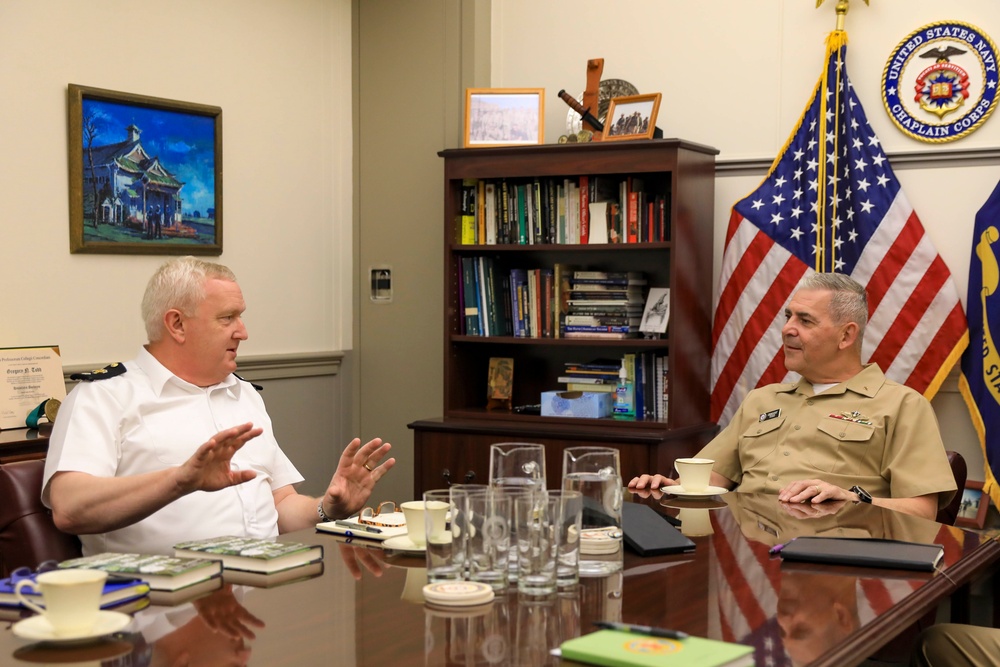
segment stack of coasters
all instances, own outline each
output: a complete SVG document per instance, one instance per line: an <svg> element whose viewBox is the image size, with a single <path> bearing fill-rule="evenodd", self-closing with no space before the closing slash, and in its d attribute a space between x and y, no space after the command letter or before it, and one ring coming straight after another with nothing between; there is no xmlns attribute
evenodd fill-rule
<svg viewBox="0 0 1000 667"><path fill-rule="evenodd" d="M591 529L581 531L580 548L580 553L590 555L603 555L612 554L620 550L622 545L622 532L620 528L612 526L607 527Z"/></svg>
<svg viewBox="0 0 1000 667"><path fill-rule="evenodd" d="M442 607L463 607L483 605L492 601L495 595L491 585L478 582L456 581L447 581L428 584L423 587L423 595L427 604Z"/></svg>

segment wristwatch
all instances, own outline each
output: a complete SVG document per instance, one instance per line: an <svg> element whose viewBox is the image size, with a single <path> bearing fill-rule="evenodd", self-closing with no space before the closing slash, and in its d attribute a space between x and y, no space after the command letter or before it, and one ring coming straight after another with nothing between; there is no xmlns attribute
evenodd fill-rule
<svg viewBox="0 0 1000 667"><path fill-rule="evenodd" d="M859 498L860 502L871 504L872 502L872 496L865 490L859 486L855 485L856 486L851 487L850 492L855 493Z"/></svg>

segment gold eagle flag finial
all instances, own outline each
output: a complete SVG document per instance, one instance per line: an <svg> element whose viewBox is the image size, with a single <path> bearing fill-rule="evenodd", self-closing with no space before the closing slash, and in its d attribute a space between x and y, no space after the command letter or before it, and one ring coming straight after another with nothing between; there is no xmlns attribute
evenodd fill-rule
<svg viewBox="0 0 1000 667"><path fill-rule="evenodd" d="M846 15L849 9L850 0L838 0L835 9L837 16L837 23L836 30L841 31L844 29ZM816 8L819 8L826 0L816 0ZM866 6L870 5L869 0L864 0Z"/></svg>

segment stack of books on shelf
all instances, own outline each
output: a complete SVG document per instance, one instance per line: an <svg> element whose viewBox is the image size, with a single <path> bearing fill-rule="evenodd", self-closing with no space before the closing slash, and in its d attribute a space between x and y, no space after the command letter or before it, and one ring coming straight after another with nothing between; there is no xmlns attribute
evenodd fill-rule
<svg viewBox="0 0 1000 667"><path fill-rule="evenodd" d="M646 278L642 272L618 272L579 270L574 271L569 281L568 307L561 328L561 334L567 338L603 338L616 339L635 338L640 336L639 327L645 302Z"/></svg>
<svg viewBox="0 0 1000 667"><path fill-rule="evenodd" d="M624 354L623 359L629 378L633 382L637 417L649 420L666 421L669 415L669 367L667 355L663 353L647 352L638 354Z"/></svg>
<svg viewBox="0 0 1000 667"><path fill-rule="evenodd" d="M567 391L602 392L614 392L619 379L619 371L622 365L622 359L595 359L584 363L572 362L565 363L564 374L558 378L558 382L565 383Z"/></svg>
<svg viewBox="0 0 1000 667"><path fill-rule="evenodd" d="M669 184L648 184L642 179L629 176L583 176L570 177L477 179L464 179L459 190L458 217L459 237L463 245L495 245L642 243L668 240L670 199Z"/></svg>

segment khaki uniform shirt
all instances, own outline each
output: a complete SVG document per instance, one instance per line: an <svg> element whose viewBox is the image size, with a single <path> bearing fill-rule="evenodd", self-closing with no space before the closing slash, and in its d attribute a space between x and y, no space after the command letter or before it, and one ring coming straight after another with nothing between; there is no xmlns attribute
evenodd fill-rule
<svg viewBox="0 0 1000 667"><path fill-rule="evenodd" d="M858 375L816 396L809 382L772 384L750 392L727 427L697 455L715 460L714 471L736 483L742 493L775 493L794 481L816 478L846 489L858 484L875 497L910 498L938 492L938 508L945 506L957 490L932 407L928 401L914 390L886 379L876 364L868 364Z"/></svg>

